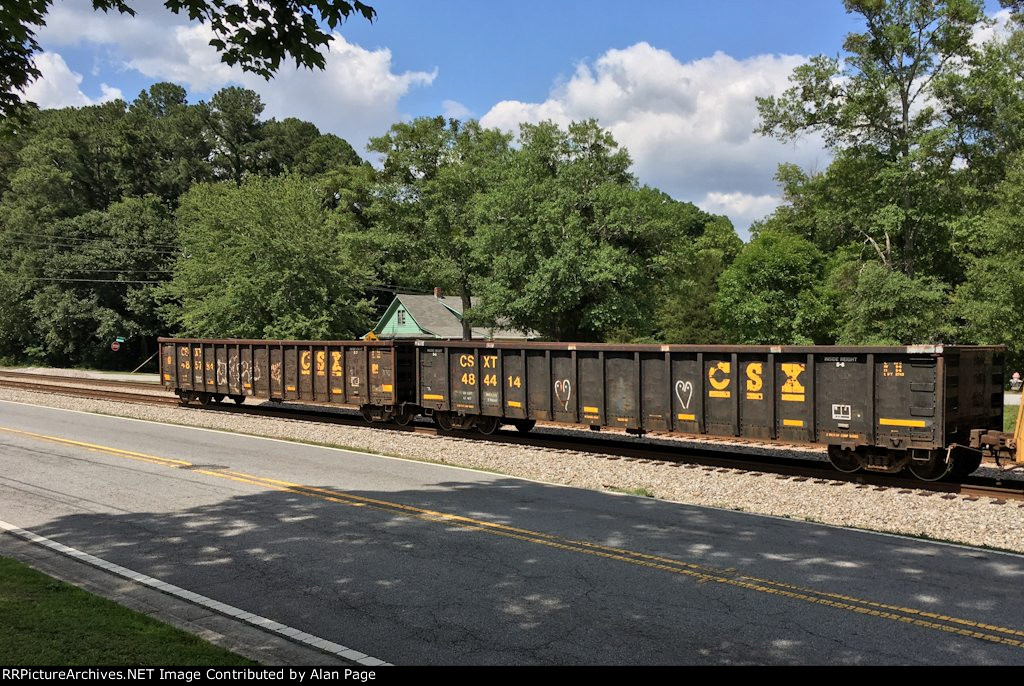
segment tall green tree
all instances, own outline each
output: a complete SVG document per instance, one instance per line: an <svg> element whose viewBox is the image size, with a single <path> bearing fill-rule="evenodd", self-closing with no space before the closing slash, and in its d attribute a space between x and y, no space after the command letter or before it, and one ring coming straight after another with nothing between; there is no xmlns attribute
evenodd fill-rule
<svg viewBox="0 0 1024 686"><path fill-rule="evenodd" d="M859 241L867 244L880 262L913 277L916 271L940 274L951 269L949 216L955 213L955 194L949 193L958 162L958 152L949 123L950 104L942 100L938 85L959 72L977 55L972 32L985 19L981 0L844 0L845 8L862 22L865 30L846 36L843 59L819 55L793 71L791 88L779 97L757 98L761 121L758 131L787 141L808 133L819 133L834 152L838 166L828 185L840 194L848 183L862 186L856 197L864 202L854 211L836 213L827 231L837 236L840 243Z"/></svg>
<svg viewBox="0 0 1024 686"><path fill-rule="evenodd" d="M177 254L170 214L157 197L148 196L117 201L104 211L95 210L58 222L54 229L52 239L41 242L32 276L25 280L35 286L26 306L31 314L31 340L28 351L32 356L52 364L108 365L116 362L108 345L117 336L125 336L127 345L117 356L134 360L150 352L152 338L162 331L154 297L156 285L168 277Z"/></svg>
<svg viewBox="0 0 1024 686"><path fill-rule="evenodd" d="M460 297L463 309L463 338L471 338L474 281L486 271L489 258L477 249L482 220L476 208L481 198L492 190L506 173L510 154L510 136L496 130L482 128L477 121L465 122L437 117L395 124L386 136L371 139L369 149L383 156L371 217L375 225L379 259L386 263L384 273L386 280L423 289L439 287Z"/></svg>
<svg viewBox="0 0 1024 686"><path fill-rule="evenodd" d="M370 281L369 267L353 257L345 237L328 209L323 186L294 175L271 177L248 176L238 185L227 183L196 185L183 197L176 216L182 253L171 280L162 292L166 303L162 310L176 332L195 336L310 339L349 338L364 334L369 325L370 308L363 294Z"/></svg>
<svg viewBox="0 0 1024 686"><path fill-rule="evenodd" d="M243 177L250 173L257 173L261 166L261 158L264 147L264 123L259 119L265 107L257 92L237 87L228 87L220 90L211 98L207 119L207 132L212 150L211 161L214 178L231 180L240 185Z"/></svg>
<svg viewBox="0 0 1024 686"><path fill-rule="evenodd" d="M499 185L477 204L481 225L477 247L479 261L490 268L478 281L482 303L477 315L490 322L502 322L558 340L647 339L655 333L654 291L659 278L672 272L674 247L698 237L709 217L688 203L679 203L657 190L639 186L629 170L631 163L628 153L594 121L583 121L563 129L550 122L521 127L518 146Z"/></svg>
<svg viewBox="0 0 1024 686"><path fill-rule="evenodd" d="M671 249L666 249L659 259L664 262L663 275L655 280L654 292L656 329L653 338L661 342L683 344L717 344L728 340L713 307L718 291L718 280L739 254L744 245L727 218L716 218L707 222L699 236L681 241Z"/></svg>
<svg viewBox="0 0 1024 686"><path fill-rule="evenodd" d="M128 107L127 112L118 127L117 175L123 194L129 196L157 195L171 207L192 184L210 180L213 173L209 160L212 152L211 142L203 132L210 115L209 107L206 103L188 104L186 91L176 84L161 82L140 93Z"/></svg>
<svg viewBox="0 0 1024 686"><path fill-rule="evenodd" d="M804 344L821 342L818 329L820 290L826 258L811 242L790 232L765 230L759 233L740 253L719 279L719 290L713 308L728 342L748 344Z"/></svg>
<svg viewBox="0 0 1024 686"><path fill-rule="evenodd" d="M1021 230L1021 218L1024 214L1024 153L1011 162L1006 179L998 188L999 201L976 222L974 256L970 260L965 281L957 290L955 298L956 311L964 321L966 338L978 344L1007 344L1010 361L1016 366L1024 364L1024 337L1021 325L1021 313L1024 302L1024 243Z"/></svg>

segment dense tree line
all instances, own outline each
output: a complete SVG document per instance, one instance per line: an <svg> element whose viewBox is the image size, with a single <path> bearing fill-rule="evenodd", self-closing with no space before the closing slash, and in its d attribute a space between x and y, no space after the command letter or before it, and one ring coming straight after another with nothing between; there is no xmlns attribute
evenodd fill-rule
<svg viewBox="0 0 1024 686"><path fill-rule="evenodd" d="M776 175L787 202L752 227L752 240L742 243L729 221L642 184L632 175L630 154L595 122L524 124L514 136L470 122L426 117L396 124L368 145L372 166L345 141L299 119L265 119L258 94L238 88L223 88L208 101L190 104L180 86L157 83L130 102L42 111L0 121L0 358L62 364L111 365L146 357L158 334L255 337L340 338L364 335L394 289L428 292L435 286L463 300L468 325L500 322L557 340L857 344L945 341L1008 344L1014 363L1024 360L1018 322L1024 299L1019 221L1024 211L1024 29L1015 13L1008 34L979 45L974 36L985 21L980 0L845 0L864 28L846 38L841 58L821 56L796 69L783 96L758 99L761 133L787 140L813 132L823 135L834 159L820 174L783 164ZM128 338L128 351L112 355L107 346L115 335Z"/></svg>

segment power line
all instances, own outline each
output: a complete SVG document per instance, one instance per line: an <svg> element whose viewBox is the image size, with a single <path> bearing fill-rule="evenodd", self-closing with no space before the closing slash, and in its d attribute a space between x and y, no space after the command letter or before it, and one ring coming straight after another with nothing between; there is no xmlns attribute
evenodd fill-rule
<svg viewBox="0 0 1024 686"><path fill-rule="evenodd" d="M18 231L13 238L28 236L49 239L54 239L80 241L90 242L93 241L99 241L116 240L116 238L103 236L80 237L63 235L53 235L41 233ZM126 243L126 245L139 245L166 248L174 250L180 250L180 246L146 241L134 241L131 243Z"/></svg>
<svg viewBox="0 0 1024 686"><path fill-rule="evenodd" d="M112 244L103 245L97 244L87 244L83 243L73 244L51 241L46 242L46 247L57 247L74 249L93 248L116 248L125 247L132 248L140 246ZM29 247L39 247L39 243L30 240L14 238L11 242L15 245L19 245ZM155 248L151 251L159 256L168 257L177 257L181 252L174 252L163 249Z"/></svg>
<svg viewBox="0 0 1024 686"><path fill-rule="evenodd" d="M166 283L168 281L142 280L123 280L111 279L107 280L97 279L56 278L43 277L36 277L23 280L28 281L68 282L101 283L126 284L145 284L158 285Z"/></svg>
<svg viewBox="0 0 1024 686"><path fill-rule="evenodd" d="M136 269L132 270L124 269L81 269L69 267L56 270L45 268L41 271L47 272L62 271L66 273L101 273L124 274L142 273L145 274L173 274L174 270L148 269Z"/></svg>

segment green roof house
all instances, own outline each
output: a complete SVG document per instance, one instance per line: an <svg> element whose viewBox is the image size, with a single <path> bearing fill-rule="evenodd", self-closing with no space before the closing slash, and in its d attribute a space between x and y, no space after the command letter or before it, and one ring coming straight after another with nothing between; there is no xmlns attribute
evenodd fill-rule
<svg viewBox="0 0 1024 686"><path fill-rule="evenodd" d="M373 330L374 335L382 339L462 339L462 302L460 297L446 297L436 287L433 295L397 294ZM499 340L526 340L538 337L536 333L502 328L473 327L472 339Z"/></svg>

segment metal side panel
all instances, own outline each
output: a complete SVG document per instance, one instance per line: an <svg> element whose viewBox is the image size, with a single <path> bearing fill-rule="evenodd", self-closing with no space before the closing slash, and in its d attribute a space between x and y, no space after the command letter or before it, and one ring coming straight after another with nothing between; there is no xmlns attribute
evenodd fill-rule
<svg viewBox="0 0 1024 686"><path fill-rule="evenodd" d="M504 403L503 416L512 418L523 419L527 417L525 358L524 352L520 350L501 350L502 377L504 396Z"/></svg>
<svg viewBox="0 0 1024 686"><path fill-rule="evenodd" d="M419 403L423 408L446 412L449 408L448 385L447 352L445 348L425 346L419 349L419 364L418 368L419 376Z"/></svg>
<svg viewBox="0 0 1024 686"><path fill-rule="evenodd" d="M602 354L596 351L577 351L576 361L579 408L582 423L593 425L602 425L606 424L604 375Z"/></svg>

